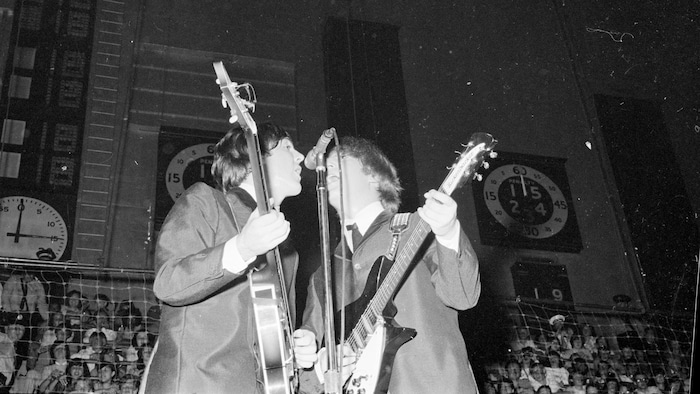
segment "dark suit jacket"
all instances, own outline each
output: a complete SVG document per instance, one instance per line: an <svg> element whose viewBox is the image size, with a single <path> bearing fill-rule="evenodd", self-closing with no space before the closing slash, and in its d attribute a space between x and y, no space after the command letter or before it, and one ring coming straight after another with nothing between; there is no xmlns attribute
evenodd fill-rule
<svg viewBox="0 0 700 394"><path fill-rule="evenodd" d="M473 307L477 303L481 290L477 258L465 234L461 232L458 253L435 242L431 233L428 246L424 251L396 295L395 304L398 309L395 320L399 326L414 328L417 332L416 337L401 347L397 352L390 383L390 393L474 393L478 392L463 338L458 326L458 311ZM346 280L345 304L349 304L362 294L370 270L377 258L386 252L391 240L390 225L392 214L386 210L377 217L364 236L352 255L351 261L342 262L340 244L334 256L335 298L340 300L340 286L341 270L345 270ZM304 313L304 326L315 332L320 339L323 335L323 274L318 270L311 279L306 309ZM399 252L420 219L417 214L412 214L408 231L402 235Z"/></svg>
<svg viewBox="0 0 700 394"><path fill-rule="evenodd" d="M196 183L175 204L164 223L157 244L154 289L155 294L163 303L159 337L146 382L146 393L153 394L197 393L212 394L237 392L244 393L261 392L259 362L256 350L257 343L249 285L246 275L235 274L221 268L224 243L238 233L250 216L252 198L240 188L226 195L202 183ZM298 256L291 248L279 247L282 254L293 323L294 285Z"/></svg>

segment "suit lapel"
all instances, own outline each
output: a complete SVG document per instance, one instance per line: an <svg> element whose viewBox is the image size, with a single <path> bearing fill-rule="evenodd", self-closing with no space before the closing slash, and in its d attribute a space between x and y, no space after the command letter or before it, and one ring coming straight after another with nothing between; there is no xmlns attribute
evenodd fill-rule
<svg viewBox="0 0 700 394"><path fill-rule="evenodd" d="M383 225L393 217L393 213L387 210L385 210L378 215L367 230L360 241L358 245L355 246L355 253L359 253L358 252L367 239L370 239L373 235L375 233L381 229Z"/></svg>

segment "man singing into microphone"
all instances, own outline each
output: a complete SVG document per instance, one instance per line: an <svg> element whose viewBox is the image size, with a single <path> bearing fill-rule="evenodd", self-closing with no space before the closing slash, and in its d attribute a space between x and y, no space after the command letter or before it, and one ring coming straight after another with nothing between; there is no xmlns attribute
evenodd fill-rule
<svg viewBox="0 0 700 394"><path fill-rule="evenodd" d="M398 349L391 371L389 393L478 393L477 388L458 323L458 311L473 307L479 298L481 286L476 255L456 216L457 208L456 202L446 194L432 190L424 194L427 203L411 216L395 253L401 253L412 231L421 219L427 223L434 234L419 251L403 283L399 285L394 301L398 311L394 319L397 325L416 329L417 335ZM362 296L371 269L376 259L387 252L392 242L392 223L399 206L401 188L395 168L374 143L363 139L347 137L329 155L327 162L327 182L330 203L340 215L340 191L341 177L338 165L338 155L341 159L344 214L341 221L346 231L346 245L338 245L335 251L333 266L335 300L344 300L346 306ZM311 277L303 325L315 333L319 339L323 336L323 273L320 269ZM350 260L342 261L342 248ZM345 294L341 294L343 277Z"/></svg>
<svg viewBox="0 0 700 394"><path fill-rule="evenodd" d="M203 393L214 394L235 392L246 393L264 393L250 288L247 276L256 257L279 245L290 305L295 306L295 279L299 256L285 242L291 229L283 214L276 209L261 217L257 214L254 187L244 131L235 127L216 144L212 173L218 185L217 190L199 182L192 186L178 199L165 220L157 242L154 293L163 303L159 336L145 382L145 392L151 394ZM259 137L270 193L276 207L287 197L298 195L301 191L300 165L304 157L295 149L288 133L271 123L258 124ZM314 334L305 330L296 330L294 334L294 354L297 367L309 368L317 358ZM294 308L290 319L294 323Z"/></svg>

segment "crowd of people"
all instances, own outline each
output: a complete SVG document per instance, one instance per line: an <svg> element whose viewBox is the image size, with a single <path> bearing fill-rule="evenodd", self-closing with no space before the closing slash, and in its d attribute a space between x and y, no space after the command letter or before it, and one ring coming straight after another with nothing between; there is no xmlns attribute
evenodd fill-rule
<svg viewBox="0 0 700 394"><path fill-rule="evenodd" d="M488 394L547 394L551 393L580 394L604 393L609 394L672 394L689 392L690 354L685 342L672 335L664 338L653 325L646 325L639 319L633 322L628 318L619 318L622 323L617 331L615 323L598 329L606 333L597 334L595 325L585 322L577 322L574 316L556 314L548 319L549 326L544 328L525 325L514 326L512 339L503 358L486 366L486 378L481 392Z"/></svg>
<svg viewBox="0 0 700 394"><path fill-rule="evenodd" d="M46 297L38 279L30 273L12 274L5 284L5 290L2 295L3 304L0 335L0 393L75 393L136 394L147 362L152 352L159 330L159 306L154 305L144 313L135 303L129 300L114 302L104 294L86 295L77 290L70 290L64 298ZM13 297L12 286L15 281L20 281L23 290ZM36 294L24 290L33 286ZM25 307L28 302L34 303L29 309Z"/></svg>

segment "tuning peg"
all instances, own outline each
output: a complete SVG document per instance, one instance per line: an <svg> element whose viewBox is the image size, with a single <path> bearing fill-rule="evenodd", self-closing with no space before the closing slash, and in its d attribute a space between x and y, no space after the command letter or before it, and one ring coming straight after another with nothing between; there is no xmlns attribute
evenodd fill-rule
<svg viewBox="0 0 700 394"><path fill-rule="evenodd" d="M475 179L480 182L483 178L482 174L478 173L477 172L474 176Z"/></svg>
<svg viewBox="0 0 700 394"><path fill-rule="evenodd" d="M234 115L229 118L229 123L232 124L236 123L238 120L238 116L236 115Z"/></svg>
<svg viewBox="0 0 700 394"><path fill-rule="evenodd" d="M488 169L490 166L491 165L487 162L485 160L482 164L482 166L484 169Z"/></svg>
<svg viewBox="0 0 700 394"><path fill-rule="evenodd" d="M460 151L454 151L455 154L460 155L461 155L462 152Z"/></svg>
<svg viewBox="0 0 700 394"><path fill-rule="evenodd" d="M498 153L494 151L491 151L489 154L489 156L490 158L495 159L498 155Z"/></svg>
<svg viewBox="0 0 700 394"><path fill-rule="evenodd" d="M227 106L227 102L223 94L221 96L221 103L223 108L226 108Z"/></svg>

